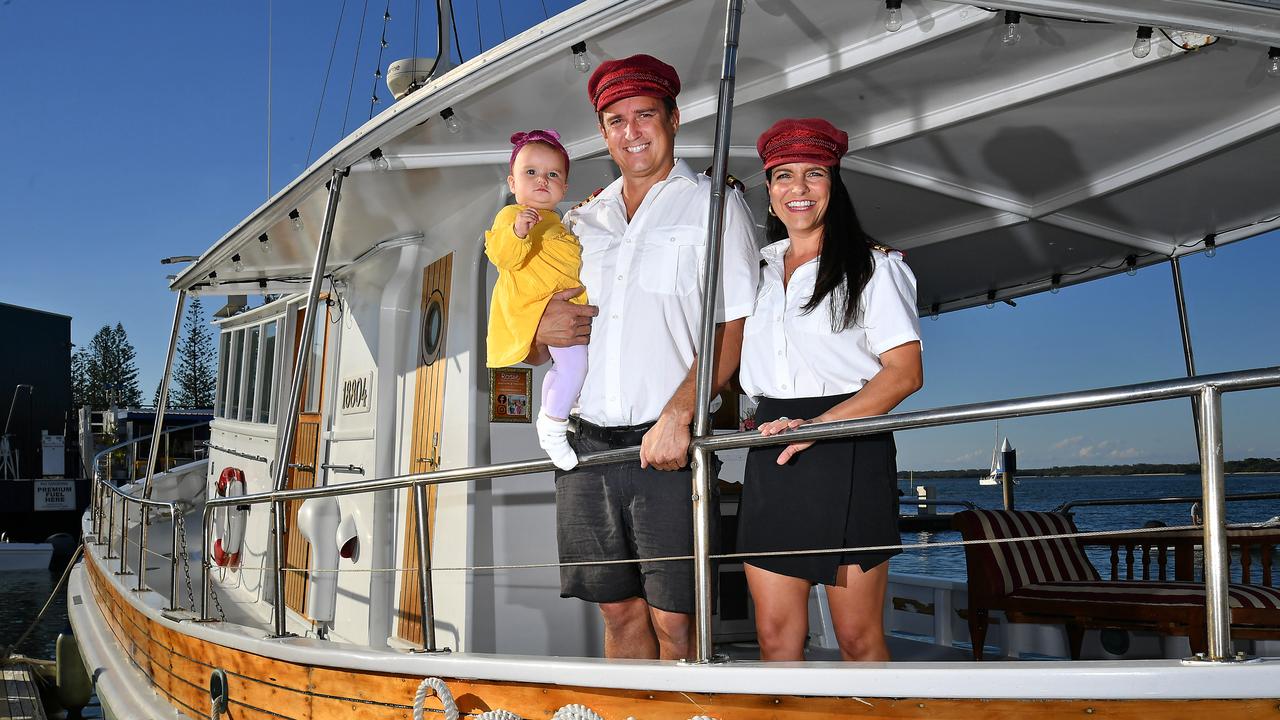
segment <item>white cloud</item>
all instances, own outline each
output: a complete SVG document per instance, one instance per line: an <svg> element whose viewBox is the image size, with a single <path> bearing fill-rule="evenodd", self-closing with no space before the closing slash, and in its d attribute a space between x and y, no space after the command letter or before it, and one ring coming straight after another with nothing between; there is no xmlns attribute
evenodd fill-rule
<svg viewBox="0 0 1280 720"><path fill-rule="evenodd" d="M1065 438L1050 446L1055 450L1062 450L1070 446L1073 446L1078 444L1084 439L1083 436L1079 435Z"/></svg>
<svg viewBox="0 0 1280 720"><path fill-rule="evenodd" d="M1135 448L1131 447L1121 450L1113 450L1107 455L1110 457L1116 459L1133 459L1142 456L1142 452Z"/></svg>

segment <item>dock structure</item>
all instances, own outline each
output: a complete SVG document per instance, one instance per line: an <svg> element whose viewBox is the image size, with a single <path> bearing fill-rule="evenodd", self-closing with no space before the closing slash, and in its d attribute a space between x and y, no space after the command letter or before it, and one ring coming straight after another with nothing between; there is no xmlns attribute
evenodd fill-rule
<svg viewBox="0 0 1280 720"><path fill-rule="evenodd" d="M0 668L0 720L47 720L41 700L33 669L27 664L17 664Z"/></svg>

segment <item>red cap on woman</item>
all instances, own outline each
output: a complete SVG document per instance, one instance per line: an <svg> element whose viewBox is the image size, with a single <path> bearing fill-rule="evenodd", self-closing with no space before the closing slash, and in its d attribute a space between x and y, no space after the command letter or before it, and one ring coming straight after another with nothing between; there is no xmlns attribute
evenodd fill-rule
<svg viewBox="0 0 1280 720"><path fill-rule="evenodd" d="M757 150L766 170L782 164L798 162L811 163L829 167L837 165L848 149L848 135L825 120L818 118L793 119L789 118L777 122L760 136L757 142Z"/></svg>
<svg viewBox="0 0 1280 720"><path fill-rule="evenodd" d="M587 90L595 111L600 111L612 103L625 98L639 96L675 99L680 90L680 78L673 67L647 54L637 54L630 57L602 62L589 78Z"/></svg>

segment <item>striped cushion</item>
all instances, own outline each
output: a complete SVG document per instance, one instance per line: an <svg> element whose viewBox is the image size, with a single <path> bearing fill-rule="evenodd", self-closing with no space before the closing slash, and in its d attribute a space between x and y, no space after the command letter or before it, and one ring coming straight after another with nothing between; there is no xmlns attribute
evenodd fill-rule
<svg viewBox="0 0 1280 720"><path fill-rule="evenodd" d="M1120 603L1167 606L1191 606L1201 608L1205 605L1205 586L1199 583L1183 582L1123 581L1087 582L1067 581L1048 584L1033 584L1022 587L1012 594L1013 598L1049 601L1062 601L1080 604L1099 603L1114 605ZM1231 608L1280 610L1280 589L1262 586L1231 584L1229 588L1229 603Z"/></svg>
<svg viewBox="0 0 1280 720"><path fill-rule="evenodd" d="M987 575L996 587L997 594L1007 595L1024 586L1052 582L1100 581L1100 577L1076 539L1060 539L994 544L967 548L987 567ZM957 526L963 528L965 539L992 539L1078 532L1072 520L1065 514L1028 511L980 510L967 510L957 515Z"/></svg>

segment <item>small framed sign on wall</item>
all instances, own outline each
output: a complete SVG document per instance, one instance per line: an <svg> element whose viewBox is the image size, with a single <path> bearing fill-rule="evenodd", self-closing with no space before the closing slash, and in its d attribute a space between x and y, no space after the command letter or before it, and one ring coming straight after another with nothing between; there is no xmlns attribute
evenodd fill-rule
<svg viewBox="0 0 1280 720"><path fill-rule="evenodd" d="M491 368L489 372L490 387L489 398L489 422L531 423L532 372L531 368Z"/></svg>

